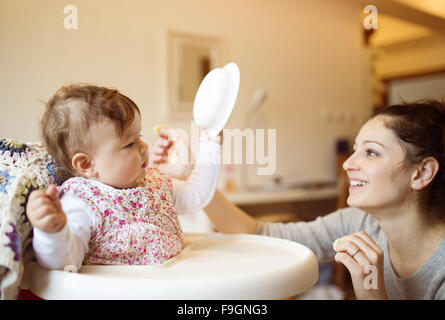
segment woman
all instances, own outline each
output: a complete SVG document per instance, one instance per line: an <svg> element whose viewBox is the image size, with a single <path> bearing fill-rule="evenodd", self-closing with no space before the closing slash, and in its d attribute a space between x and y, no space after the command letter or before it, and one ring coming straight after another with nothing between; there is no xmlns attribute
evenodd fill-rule
<svg viewBox="0 0 445 320"><path fill-rule="evenodd" d="M308 246L315 254L320 262L336 261L346 266L350 273L357 299L445 299L445 168L445 148L444 144L445 105L435 100L417 103L391 106L367 122L361 129L354 143L354 153L342 164L350 180L349 195L347 201L349 207L318 218L312 222L266 223L257 221L232 204L218 191L212 201L204 210L218 231L226 233L254 233L292 240ZM159 157L157 161L161 164L167 160L167 151L173 143L161 139L155 152Z"/></svg>

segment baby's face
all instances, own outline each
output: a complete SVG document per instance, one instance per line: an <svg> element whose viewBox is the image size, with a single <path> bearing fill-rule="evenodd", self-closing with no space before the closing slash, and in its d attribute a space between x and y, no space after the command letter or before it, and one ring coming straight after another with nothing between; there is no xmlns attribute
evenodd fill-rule
<svg viewBox="0 0 445 320"><path fill-rule="evenodd" d="M149 158L148 151L148 146L145 142L141 140L141 120L140 115L136 113L133 121L126 129L121 138L117 135L114 122L108 120L104 121L97 126L93 131L96 141L97 148L94 153L92 161L97 173L97 180L112 187L120 189L132 188L136 187L138 178L144 177Z"/></svg>

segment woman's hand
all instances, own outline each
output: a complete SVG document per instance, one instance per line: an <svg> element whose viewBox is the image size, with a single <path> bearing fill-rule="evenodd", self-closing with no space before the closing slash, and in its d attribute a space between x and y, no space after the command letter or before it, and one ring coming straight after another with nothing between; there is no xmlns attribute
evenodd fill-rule
<svg viewBox="0 0 445 320"><path fill-rule="evenodd" d="M343 264L350 272L355 293L357 299L376 299L380 300L387 299L386 291L384 285L383 252L366 232L360 230L360 232L348 235L338 239L334 243L334 249L338 252L335 256L336 261Z"/></svg>
<svg viewBox="0 0 445 320"><path fill-rule="evenodd" d="M162 128L159 132L159 138L153 150L154 156L152 159L152 164L163 172L172 177L182 180L187 179L193 168L192 153L187 143L184 138L176 133L174 129L166 128Z"/></svg>

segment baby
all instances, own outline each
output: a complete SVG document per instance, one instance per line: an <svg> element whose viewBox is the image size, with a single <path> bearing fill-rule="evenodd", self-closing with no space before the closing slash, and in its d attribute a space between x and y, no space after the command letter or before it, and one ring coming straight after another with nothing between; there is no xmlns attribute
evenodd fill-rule
<svg viewBox="0 0 445 320"><path fill-rule="evenodd" d="M27 206L27 215L34 228L33 245L36 258L41 265L50 269L62 269L69 264L79 268L83 264L142 264L146 265L162 263L179 253L182 249L183 236L177 213L181 214L194 212L206 206L215 192L221 154L221 137L209 139L203 130L195 167L188 181L173 180L156 169L148 167L149 159L148 146L141 138L141 118L139 109L133 101L116 90L88 85L77 84L60 88L48 102L41 123L41 135L45 147L59 165L73 176L57 188L53 184L45 190L37 190L31 193Z"/></svg>

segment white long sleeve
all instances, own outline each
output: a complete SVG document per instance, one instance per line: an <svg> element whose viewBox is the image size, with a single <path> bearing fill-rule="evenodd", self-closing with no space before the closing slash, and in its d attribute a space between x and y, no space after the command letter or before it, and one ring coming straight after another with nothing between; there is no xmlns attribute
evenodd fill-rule
<svg viewBox="0 0 445 320"><path fill-rule="evenodd" d="M212 199L216 189L221 157L221 145L211 142L201 142L199 151L197 157L197 161L193 170L187 181L173 180L173 196L175 209L178 214L182 214L193 213L205 207Z"/></svg>
<svg viewBox="0 0 445 320"><path fill-rule="evenodd" d="M50 269L63 269L68 265L72 265L79 269L89 248L88 245L90 238L97 228L97 224L95 216L90 212L84 204L82 199L76 197L68 193L64 193L60 199L62 207L67 217L67 223L63 229L56 233L46 233L34 227L33 246L35 255L39 263L43 266ZM221 146L215 143L207 142L201 142L199 151L197 157L197 162L188 180L184 181L173 180L173 190L174 207L178 214L189 213L195 212L204 207L208 204L212 198L216 188L221 156Z"/></svg>
<svg viewBox="0 0 445 320"><path fill-rule="evenodd" d="M81 199L69 194L64 194L60 199L62 207L67 217L67 222L65 226L61 231L54 233L47 233L33 227L33 248L37 261L43 266L49 269L64 269L66 266L71 265L79 269L82 264L84 256L88 251L88 243L90 239L94 222L87 209L84 205Z"/></svg>

